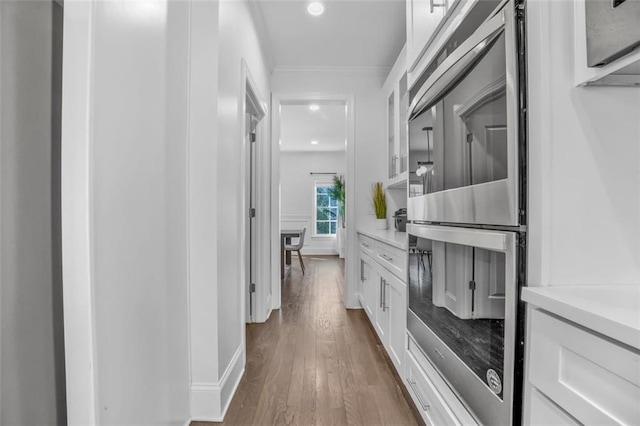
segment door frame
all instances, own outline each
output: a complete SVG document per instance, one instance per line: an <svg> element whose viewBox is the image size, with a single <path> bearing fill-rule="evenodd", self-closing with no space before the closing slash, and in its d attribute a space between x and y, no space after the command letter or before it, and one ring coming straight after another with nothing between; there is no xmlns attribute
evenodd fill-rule
<svg viewBox="0 0 640 426"><path fill-rule="evenodd" d="M239 174L240 184L242 194L239 198L239 211L243 216L243 225L241 229L241 241L239 257L240 261L240 282L242 283L241 310L242 323L259 321L263 316L259 314L264 311L265 288L269 288L257 280L253 307L254 315L251 319L249 305L250 301L248 284L249 269L251 265L247 262L250 243L250 235L248 218L250 189L248 162L251 142L247 139L247 115L251 109L256 110L258 121L256 128L255 172L257 177L265 177L261 165L265 163L264 152L268 146L268 120L263 119L268 115L267 104L263 98L244 58L241 58L241 107L239 112L240 124L241 157ZM268 208L261 208L264 193L256 186L256 208L257 212L255 221L256 245L256 276L269 276L269 270L265 271L265 265L270 266L263 259L268 258L268 247L263 236L265 226L269 221ZM243 337L241 341L245 341L245 329L243 326ZM247 104L247 99L251 101L251 105Z"/></svg>
<svg viewBox="0 0 640 426"><path fill-rule="evenodd" d="M345 258L345 286L343 293L343 302L346 308L354 308L359 307L356 281L352 278L357 276L356 230L355 217L356 219L355 172L356 163L355 156L355 98L354 94L336 93L303 93L273 93L271 106L272 116L271 159L271 225L270 229L271 253L271 261L272 309L279 309L281 305L280 250L280 207L281 203L280 182L280 151L281 117L280 113L282 105L307 105L313 102L340 102L346 105L347 130L346 135L346 171L345 175L346 187L346 224L347 228Z"/></svg>

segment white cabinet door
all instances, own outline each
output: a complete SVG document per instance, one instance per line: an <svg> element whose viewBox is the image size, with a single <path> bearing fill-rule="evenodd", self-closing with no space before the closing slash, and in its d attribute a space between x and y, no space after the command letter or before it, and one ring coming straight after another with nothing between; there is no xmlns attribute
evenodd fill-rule
<svg viewBox="0 0 640 426"><path fill-rule="evenodd" d="M407 57L409 70L414 65L436 29L446 13L447 5L446 0L407 0Z"/></svg>
<svg viewBox="0 0 640 426"><path fill-rule="evenodd" d="M388 346L387 351L399 374L402 374L406 347L405 343L406 331L406 314L407 305L406 296L406 285L395 276L389 274L385 276L386 292L386 302L388 306L389 319L388 338Z"/></svg>
<svg viewBox="0 0 640 426"><path fill-rule="evenodd" d="M375 308L377 301L377 292L378 287L376 278L377 278L372 266L372 261L365 255L361 255L361 283L363 290L364 309L372 322L374 321L375 315Z"/></svg>
<svg viewBox="0 0 640 426"><path fill-rule="evenodd" d="M571 417L553 402L546 397L534 388L531 388L531 399L529 411L529 418L525 417L524 422L525 426L545 426L549 425L560 426L577 426L581 424Z"/></svg>
<svg viewBox="0 0 640 426"><path fill-rule="evenodd" d="M375 307L376 311L375 318L375 328L381 341L386 348L388 344L389 315L388 300L386 293L389 290L384 277L385 273L381 267L380 270L375 273L377 287L378 289L377 303Z"/></svg>

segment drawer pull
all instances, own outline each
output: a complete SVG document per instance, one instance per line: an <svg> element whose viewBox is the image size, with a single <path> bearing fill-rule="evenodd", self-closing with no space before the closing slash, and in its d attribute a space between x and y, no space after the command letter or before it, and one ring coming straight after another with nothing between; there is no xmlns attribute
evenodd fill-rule
<svg viewBox="0 0 640 426"><path fill-rule="evenodd" d="M421 395L417 388L417 383L408 378L407 379L407 380L410 386L414 392L424 412L429 411L430 407L430 405L425 403L422 399Z"/></svg>
<svg viewBox="0 0 640 426"><path fill-rule="evenodd" d="M381 257L385 260L389 262L393 262L393 258L390 257L384 254L381 254L380 257Z"/></svg>
<svg viewBox="0 0 640 426"><path fill-rule="evenodd" d="M361 245L366 248L367 248L371 247L366 243L362 242Z"/></svg>

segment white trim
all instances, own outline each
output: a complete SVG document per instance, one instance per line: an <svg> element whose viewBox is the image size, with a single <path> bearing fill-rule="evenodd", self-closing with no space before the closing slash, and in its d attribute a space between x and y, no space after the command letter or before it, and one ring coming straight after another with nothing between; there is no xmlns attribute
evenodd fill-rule
<svg viewBox="0 0 640 426"><path fill-rule="evenodd" d="M387 75L391 71L391 67L385 66L384 67L380 66L277 66L272 70L275 72L306 72L351 73L360 74L364 72L366 73L381 74ZM325 99L331 99L330 97Z"/></svg>
<svg viewBox="0 0 640 426"><path fill-rule="evenodd" d="M97 366L93 261L93 215L91 189L92 185L92 172L91 147L93 140L92 103L94 22L94 1L81 2L70 2L65 6L63 69L62 160L62 213L63 280L66 381L68 424L72 425L83 424L98 424L98 405Z"/></svg>
<svg viewBox="0 0 640 426"><path fill-rule="evenodd" d="M554 162L551 150L551 138L553 121L551 106L551 91L549 75L550 71L549 53L553 42L548 29L551 18L551 7L548 1L535 1L527 5L527 52L529 67L527 75L528 95L528 178L528 242L527 259L528 265L527 280L529 286L546 286L550 281L550 267L554 252L551 242L552 220L552 189Z"/></svg>
<svg viewBox="0 0 640 426"><path fill-rule="evenodd" d="M2 364L2 335L2 298L1 283L0 285L0 367ZM2 95L2 64L3 62L2 57L0 54L0 100ZM4 253L3 247L2 226L0 226L0 253ZM0 101L0 138L2 134L2 102ZM0 193L0 224L2 223L2 211L3 201L1 191ZM2 387L0 385L0 419L2 419L2 390L1 392ZM0 278L2 275L2 269L3 260L0 255ZM0 22L2 22L3 8L0 6ZM0 164L2 164L2 150L0 145ZM0 31L0 46L2 46L2 31ZM2 368L0 368L0 383L2 383Z"/></svg>
<svg viewBox="0 0 640 426"><path fill-rule="evenodd" d="M191 278L192 274L191 265L191 235L192 227L191 223L192 205L192 195L191 191L192 185L191 167L192 143L191 137L192 137L191 127L192 119L191 113L192 109L192 75L193 71L192 62L192 49L193 27L192 21L193 9L191 0L188 4L188 29L187 52L189 60L187 63L187 95L188 97L186 119L187 124L186 133L186 193L187 197L186 210L186 256L187 262L186 275L187 297L187 352L188 374L188 385L193 379L192 374L193 370L192 349L192 306L191 299L193 295L191 285ZM189 414L191 414L191 393L189 393ZM190 419L186 421L185 426L189 426Z"/></svg>
<svg viewBox="0 0 640 426"><path fill-rule="evenodd" d="M311 248L303 248L300 253L304 256L338 256L338 254L334 248L309 247Z"/></svg>
<svg viewBox="0 0 640 426"><path fill-rule="evenodd" d="M217 280L219 249L217 242L219 233L216 220L219 201L219 177L215 165L217 161L219 148L215 142L218 132L218 104L216 98L218 91L218 30L210 25L210 21L217 21L219 13L218 4L211 2L188 1L190 5L189 18L188 97L187 124L189 133L187 143L187 238L188 272L187 276L189 340L189 377L188 390L192 381L217 379L219 359L219 321L217 310L219 294ZM189 391L190 407L194 406L193 397Z"/></svg>
<svg viewBox="0 0 640 426"><path fill-rule="evenodd" d="M247 161L249 153L249 141L245 139L247 104L247 96L259 115L256 130L260 147L256 147L255 156L255 171L258 183L255 189L257 192L255 201L257 210L261 211L261 192L259 188L260 182L261 163L263 163L261 146L268 146L268 133L265 128L267 120L263 120L267 115L268 111L266 103L261 95L249 69L247 62L242 57L241 62L241 73L240 104L238 121L240 134L238 139L242 141L240 151L241 165L239 169L239 177L241 192L239 212L248 212L249 197L248 166ZM261 300L266 298L265 293L268 289L269 281L256 280L256 290L254 300L254 318L249 317L248 308L249 298L247 298L248 288L247 270L250 266L247 262L247 249L249 245L249 223L243 219L240 238L241 242L239 256L240 262L240 281L244 287L241 296L241 321L242 327L241 334L242 342L246 341L246 332L244 324L251 321L260 316L258 312L268 309ZM255 220L256 268L256 277L269 276L268 268L269 264L259 261L263 256L267 256L268 251L262 241L261 235L262 227L267 226L264 219L260 220L261 212Z"/></svg>
<svg viewBox="0 0 640 426"><path fill-rule="evenodd" d="M192 404L191 409L191 421L201 421L222 422L244 373L245 355L245 349L244 344L239 346L219 381L216 383L192 383L190 392Z"/></svg>
<svg viewBox="0 0 640 426"><path fill-rule="evenodd" d="M266 25L262 8L260 2L257 0L247 0L259 41L268 69L272 72L275 63L271 46L270 38L266 29Z"/></svg>

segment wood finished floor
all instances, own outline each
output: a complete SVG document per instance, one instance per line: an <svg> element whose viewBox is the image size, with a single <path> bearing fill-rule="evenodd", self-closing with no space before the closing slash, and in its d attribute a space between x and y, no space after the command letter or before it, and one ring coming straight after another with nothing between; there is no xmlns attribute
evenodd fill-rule
<svg viewBox="0 0 640 426"><path fill-rule="evenodd" d="M305 257L306 274L302 276L298 262L294 262L289 277L282 280L282 309L272 312L270 319L264 324L248 324L247 329L247 363L246 370L225 418L224 425L378 425L415 425L421 423L401 390L399 380L374 333L363 310L345 310L342 301L344 262L336 257L319 257ZM214 423L192 422L192 426L214 425Z"/></svg>

